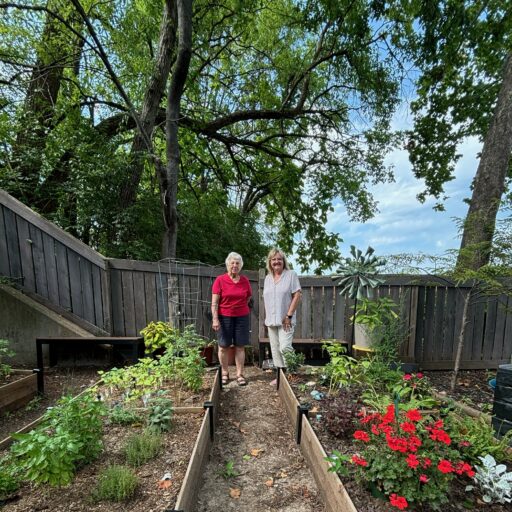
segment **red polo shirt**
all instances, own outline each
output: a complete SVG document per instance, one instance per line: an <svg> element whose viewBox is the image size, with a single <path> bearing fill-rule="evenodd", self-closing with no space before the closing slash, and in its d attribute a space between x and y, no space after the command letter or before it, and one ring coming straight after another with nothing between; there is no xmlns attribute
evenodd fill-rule
<svg viewBox="0 0 512 512"><path fill-rule="evenodd" d="M252 290L249 281L245 276L241 275L238 283L233 282L227 273L217 277L213 284L212 293L220 296L218 312L220 315L232 317L249 315L250 311L247 303L252 294Z"/></svg>

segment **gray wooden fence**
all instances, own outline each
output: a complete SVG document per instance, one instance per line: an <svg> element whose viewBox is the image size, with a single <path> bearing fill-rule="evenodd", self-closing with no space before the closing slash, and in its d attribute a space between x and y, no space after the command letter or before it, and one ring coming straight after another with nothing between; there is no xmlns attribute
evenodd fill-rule
<svg viewBox="0 0 512 512"><path fill-rule="evenodd" d="M192 322L200 334L210 339L214 337L209 316L212 283L216 276L225 271L223 266L213 267L182 263L132 261L106 258L71 236L0 189L0 275L42 303L76 322L94 334L135 336L151 321L173 319L180 327ZM430 276L387 276L386 284L379 288L379 296L387 295L401 305L401 313L410 333L401 348L402 359L417 362L424 368L440 369L453 367L457 341L461 326L464 297L469 288L451 286ZM512 299L502 296L482 298L471 305L469 315L470 321L465 333L462 368L494 368L499 364L511 361L512 349ZM296 339L352 339L352 325L350 319L353 304L340 294L335 282L329 277L300 276L303 294L297 317ZM251 340L255 347L264 333L261 295L264 272L244 271L253 289L254 305L251 311Z"/></svg>

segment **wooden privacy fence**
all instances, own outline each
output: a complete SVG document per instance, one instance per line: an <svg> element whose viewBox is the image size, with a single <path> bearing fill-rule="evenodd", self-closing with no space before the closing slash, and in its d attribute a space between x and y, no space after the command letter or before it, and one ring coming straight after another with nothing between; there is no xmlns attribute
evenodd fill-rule
<svg viewBox="0 0 512 512"><path fill-rule="evenodd" d="M74 321L95 335L137 336L142 328L151 321L171 319L178 325L194 324L199 334L213 339L210 314L211 287L215 277L224 271L224 266L214 267L168 261L146 262L106 258L34 212L0 189L0 274L37 300ZM377 290L380 296L389 296L399 304L408 333L401 348L403 360L418 362L423 368L452 368L461 327L464 298L470 288L451 286L431 276L387 276L386 283ZM505 296L480 298L470 306L462 356L462 368L494 368L499 364L510 362L512 353L512 299ZM329 277L301 276L303 295L298 311L295 339L331 339L352 340L352 303L340 295L336 282ZM264 272L244 271L253 289L254 302L251 312L251 343L257 348L259 338L265 337L261 296Z"/></svg>

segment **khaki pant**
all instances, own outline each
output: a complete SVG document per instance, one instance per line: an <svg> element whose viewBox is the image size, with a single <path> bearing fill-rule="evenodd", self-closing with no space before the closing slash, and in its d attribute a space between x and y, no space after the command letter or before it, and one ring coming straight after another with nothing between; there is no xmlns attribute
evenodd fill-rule
<svg viewBox="0 0 512 512"><path fill-rule="evenodd" d="M294 325L288 330L286 332L282 326L268 327L268 329L270 345L274 367L279 368L285 368L286 364L283 355L287 351L293 351L292 343L294 330Z"/></svg>

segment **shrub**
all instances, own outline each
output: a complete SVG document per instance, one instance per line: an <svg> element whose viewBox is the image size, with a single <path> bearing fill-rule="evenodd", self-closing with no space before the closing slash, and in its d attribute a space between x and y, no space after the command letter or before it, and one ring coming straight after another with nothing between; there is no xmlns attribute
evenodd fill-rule
<svg viewBox="0 0 512 512"><path fill-rule="evenodd" d="M127 463L131 466L137 467L157 456L161 450L163 441L161 434L153 432L146 431L139 434L136 434L129 437L124 448L124 452L126 457Z"/></svg>
<svg viewBox="0 0 512 512"><path fill-rule="evenodd" d="M409 504L428 504L435 509L439 509L443 503L447 502L450 483L455 477L465 475L471 478L475 473L470 465L460 457L460 453L453 446L451 439L444 428L443 420L430 417L423 418L418 410L398 411L392 403L384 415L379 413L365 414L360 421L360 430L354 431L354 438L362 445L359 453L354 454L351 460L356 469L357 478L366 483L375 485L377 490L387 495L392 506L405 509Z"/></svg>
<svg viewBox="0 0 512 512"><path fill-rule="evenodd" d="M138 481L136 476L131 469L120 465L112 465L103 470L100 474L97 486L92 495L94 501L113 501L118 502L126 500L133 497L137 487Z"/></svg>
<svg viewBox="0 0 512 512"><path fill-rule="evenodd" d="M19 487L19 476L17 473L17 469L14 464L12 460L8 460L8 457L4 457L0 459L0 501L5 500L16 491Z"/></svg>

